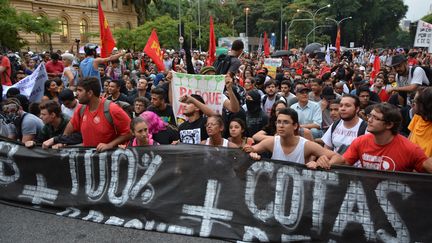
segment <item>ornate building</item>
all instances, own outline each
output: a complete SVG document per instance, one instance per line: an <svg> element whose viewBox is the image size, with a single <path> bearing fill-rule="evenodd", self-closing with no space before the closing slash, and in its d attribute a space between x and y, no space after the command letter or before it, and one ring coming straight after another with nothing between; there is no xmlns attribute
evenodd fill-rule
<svg viewBox="0 0 432 243"><path fill-rule="evenodd" d="M82 46L89 42L100 44L99 35L98 5L98 0L11 0L10 3L18 12L23 11L59 20L59 31L50 36L41 36L34 34L20 33L21 37L29 43L28 49L39 52L49 50L51 45L53 50L60 50L64 51L70 49L72 45L76 47L76 40L80 40L79 46ZM137 27L137 16L132 0L101 0L102 7L108 22L112 31L118 28L127 28L131 29Z"/></svg>

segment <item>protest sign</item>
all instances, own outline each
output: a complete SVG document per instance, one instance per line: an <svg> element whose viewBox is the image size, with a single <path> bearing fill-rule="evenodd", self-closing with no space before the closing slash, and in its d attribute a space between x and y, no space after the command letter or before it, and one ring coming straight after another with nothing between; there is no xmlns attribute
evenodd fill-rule
<svg viewBox="0 0 432 243"><path fill-rule="evenodd" d="M74 147L57 150L28 149L16 143L0 140L0 202L86 221L137 229L223 239L231 241L243 241L286 242L290 241L339 242L432 242L432 233L429 229L432 222L432 209L430 205L432 194L431 175L377 171L348 167L335 167L331 170L321 171L310 170L301 164L271 160L253 161L242 150L200 145L169 145L138 147L112 150L99 153L93 148ZM122 239L109 239L114 242Z"/></svg>
<svg viewBox="0 0 432 243"><path fill-rule="evenodd" d="M280 58L265 58L264 61L264 65L262 65L268 69L268 75L274 79L276 78L276 72L278 67L281 67L282 63L282 59Z"/></svg>
<svg viewBox="0 0 432 243"><path fill-rule="evenodd" d="M3 96L5 99L8 88L14 87L19 89L21 94L25 96L29 99L29 102L39 102L42 98L44 94L44 83L48 80L48 76L45 68L45 64L42 62L32 74L28 76L11 86L3 86Z"/></svg>
<svg viewBox="0 0 432 243"><path fill-rule="evenodd" d="M415 36L414 47L429 47L431 41L432 35L432 24L426 22L419 19Z"/></svg>
<svg viewBox="0 0 432 243"><path fill-rule="evenodd" d="M201 96L205 102L211 109L217 113L222 114L223 102L225 99L223 92L225 85L225 75L200 75L180 73L173 72L173 77L171 87L172 96L173 100L173 106L174 114L178 121L185 118L183 115L184 105L179 102L180 97L186 94L188 95L195 94L201 95Z"/></svg>

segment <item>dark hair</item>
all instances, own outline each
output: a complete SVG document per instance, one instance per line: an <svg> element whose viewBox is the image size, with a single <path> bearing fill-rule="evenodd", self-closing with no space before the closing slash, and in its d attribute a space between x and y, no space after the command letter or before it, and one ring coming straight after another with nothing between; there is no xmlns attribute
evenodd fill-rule
<svg viewBox="0 0 432 243"><path fill-rule="evenodd" d="M323 80L317 78L313 78L311 81L311 83L316 83L321 86L322 86L323 82Z"/></svg>
<svg viewBox="0 0 432 243"><path fill-rule="evenodd" d="M69 89L64 89L64 91L63 89L59 95L58 94L58 98L61 102L68 101L73 101L75 99L73 91Z"/></svg>
<svg viewBox="0 0 432 243"><path fill-rule="evenodd" d="M40 116L40 112L39 103L37 102L33 102L29 104L29 113L30 113L38 117Z"/></svg>
<svg viewBox="0 0 432 243"><path fill-rule="evenodd" d="M354 104L356 108L359 107L360 107L360 101L358 96L350 94L345 94L341 97L344 98L346 97L354 99L355 103L354 101ZM339 104L340 102L341 98L340 100L339 98Z"/></svg>
<svg viewBox="0 0 432 243"><path fill-rule="evenodd" d="M293 121L293 125L296 124L298 125L299 124L298 121L298 114L294 109L290 108L285 108L281 110L278 115L286 115L290 116ZM295 131L296 135L298 132L299 126L297 126L297 129Z"/></svg>
<svg viewBox="0 0 432 243"><path fill-rule="evenodd" d="M425 87L427 88L423 88L418 91L418 96L415 101L417 106L417 113L426 121L432 122L432 87Z"/></svg>
<svg viewBox="0 0 432 243"><path fill-rule="evenodd" d="M341 99L339 98L335 98L337 99L333 99L329 101L329 105L335 104L339 105L341 101ZM350 97L352 96L348 96L346 97ZM356 97L355 95L354 97Z"/></svg>
<svg viewBox="0 0 432 243"><path fill-rule="evenodd" d="M324 73L321 77L323 81L323 82L329 79L330 79L331 75L331 73L329 72L325 72L327 73Z"/></svg>
<svg viewBox="0 0 432 243"><path fill-rule="evenodd" d="M292 85L290 81L285 79L284 81L283 79L280 85L280 86L285 85L287 85L289 88L290 90L292 87Z"/></svg>
<svg viewBox="0 0 432 243"><path fill-rule="evenodd" d="M229 123L230 124L232 122L237 122L240 126L243 131L241 135L242 135L242 138L245 137L246 129L246 125L243 119L241 119L237 117L233 118Z"/></svg>
<svg viewBox="0 0 432 243"><path fill-rule="evenodd" d="M378 103L373 106L373 110L375 110L378 112L383 114L383 121L386 123L393 123L393 125L391 129L390 129L393 135L395 135L398 133L400 125L402 120L402 116L398 108L395 106L391 104L387 103Z"/></svg>
<svg viewBox="0 0 432 243"><path fill-rule="evenodd" d="M194 98L203 104L205 104L205 102L202 97L201 95L195 94L191 94L190 96ZM203 114L203 113L200 109L199 112L200 116L204 115Z"/></svg>
<svg viewBox="0 0 432 243"><path fill-rule="evenodd" d="M54 52L54 53L51 54L50 57L52 60L59 60L60 58L59 54Z"/></svg>
<svg viewBox="0 0 432 243"><path fill-rule="evenodd" d="M359 96L360 96L361 91L362 92L366 92L370 93L370 89L369 89L368 85L361 85L356 91L356 95Z"/></svg>
<svg viewBox="0 0 432 243"><path fill-rule="evenodd" d="M262 129L267 132L267 135L274 136L276 132L276 124L275 124L277 119L276 114L276 108L278 104L284 104L286 108L288 108L287 104L282 100L276 100L272 106L270 113L269 121L267 125Z"/></svg>
<svg viewBox="0 0 432 243"><path fill-rule="evenodd" d="M140 96L134 99L134 105L136 102L140 102L144 104L145 108L146 108L150 105L150 101L145 97Z"/></svg>
<svg viewBox="0 0 432 243"><path fill-rule="evenodd" d="M83 79L78 82L77 87L81 87L87 92L91 90L92 91L94 96L98 97L100 96L101 88L99 81L96 77L88 77Z"/></svg>
<svg viewBox="0 0 432 243"><path fill-rule="evenodd" d="M264 88L266 88L270 86L271 85L277 86L276 81L272 79L270 79L270 80L264 83Z"/></svg>
<svg viewBox="0 0 432 243"><path fill-rule="evenodd" d="M231 49L235 51L240 51L244 49L244 42L243 44L242 40L238 39L239 40L235 40L232 44L232 45Z"/></svg>
<svg viewBox="0 0 432 243"><path fill-rule="evenodd" d="M121 82L119 80L113 79L115 80L111 80L110 83L115 83L118 88L121 88Z"/></svg>
<svg viewBox="0 0 432 243"><path fill-rule="evenodd" d="M157 87L151 90L151 94L154 94L159 96L159 98L164 99L165 95L165 90L163 88Z"/></svg>
<svg viewBox="0 0 432 243"><path fill-rule="evenodd" d="M136 125L136 124L144 122L146 123L146 121L140 116L139 116L135 117L135 118L131 120L130 125L130 130L133 131L134 131L134 129Z"/></svg>
<svg viewBox="0 0 432 243"><path fill-rule="evenodd" d="M47 100L49 101L42 102L39 106L40 110L46 109L48 112L49 113L55 113L56 116L59 117L61 116L61 109L60 104L53 100Z"/></svg>

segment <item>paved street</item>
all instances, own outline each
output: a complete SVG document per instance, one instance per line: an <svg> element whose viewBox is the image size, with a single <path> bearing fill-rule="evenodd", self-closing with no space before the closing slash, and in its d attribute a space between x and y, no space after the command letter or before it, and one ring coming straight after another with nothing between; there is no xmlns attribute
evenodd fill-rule
<svg viewBox="0 0 432 243"><path fill-rule="evenodd" d="M72 242L155 242L159 243L170 242L182 243L189 242L197 242L201 243L208 242L222 242L222 241L163 233L152 232L141 230L130 229L88 222L81 220L73 219L21 208L0 204L0 242L4 243L11 242Z"/></svg>

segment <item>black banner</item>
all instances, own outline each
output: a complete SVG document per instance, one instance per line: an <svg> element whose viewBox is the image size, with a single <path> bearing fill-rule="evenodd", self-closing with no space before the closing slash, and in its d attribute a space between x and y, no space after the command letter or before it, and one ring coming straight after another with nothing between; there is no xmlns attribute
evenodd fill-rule
<svg viewBox="0 0 432 243"><path fill-rule="evenodd" d="M339 167L329 171L312 171L299 164L276 161L253 161L243 152L237 149L227 149L196 145L175 145L140 147L98 153L92 148L71 148L56 150L28 149L20 145L6 141L0 141L0 199L5 202L60 215L99 223L139 229L229 240L258 241L383 242L432 242L432 209L430 205L432 201L431 179L429 175L383 172L344 167Z"/></svg>

